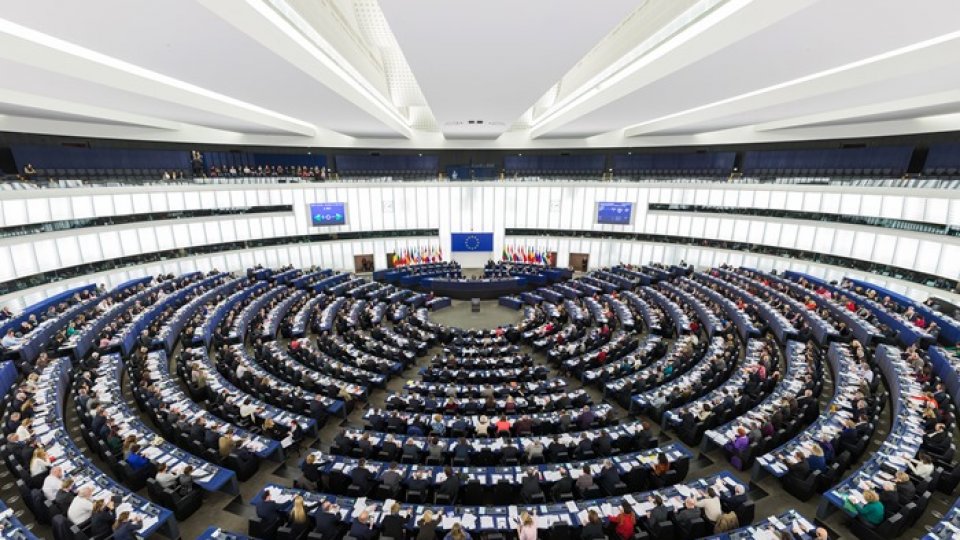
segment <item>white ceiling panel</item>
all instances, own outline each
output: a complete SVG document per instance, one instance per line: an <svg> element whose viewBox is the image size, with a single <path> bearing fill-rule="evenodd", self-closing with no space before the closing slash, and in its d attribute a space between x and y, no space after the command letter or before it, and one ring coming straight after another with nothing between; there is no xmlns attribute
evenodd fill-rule
<svg viewBox="0 0 960 540"><path fill-rule="evenodd" d="M8 20L141 67L339 132L356 136L387 137L397 136L394 131L235 28L193 0L166 0L159 2L144 0L94 0L90 2L19 2L5 7L1 16Z"/></svg>
<svg viewBox="0 0 960 540"><path fill-rule="evenodd" d="M906 4L899 0L601 0L459 0L94 0L75 2L8 2L0 16L0 130L160 141L323 147L406 148L555 148L729 144L889 135L955 130L960 103L960 1L928 0Z"/></svg>
<svg viewBox="0 0 960 540"><path fill-rule="evenodd" d="M381 6L443 132L467 129L455 123L483 119L485 127L477 127L484 135L503 130L511 124L627 15L642 3L635 0L605 0L594 2L575 0L488 0L480 2L454 2L446 0L381 1ZM493 130L488 129L492 122L499 127Z"/></svg>
<svg viewBox="0 0 960 540"><path fill-rule="evenodd" d="M940 0L911 4L907 10L899 0L847 0L843 2L820 0L813 5L730 46L716 52L712 55L619 100L585 115L552 132L552 136L580 136L610 131L718 101L876 55L957 30L960 4L952 0ZM731 21L749 29L750 21ZM861 95L861 100L874 98Z"/></svg>

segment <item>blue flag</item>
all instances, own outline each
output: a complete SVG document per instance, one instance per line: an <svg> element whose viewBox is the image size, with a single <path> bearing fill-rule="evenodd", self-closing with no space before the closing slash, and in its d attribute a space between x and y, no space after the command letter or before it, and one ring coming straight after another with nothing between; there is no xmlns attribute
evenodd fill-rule
<svg viewBox="0 0 960 540"><path fill-rule="evenodd" d="M481 232L483 233L451 233L451 250L454 252L492 252L494 244L494 237L493 233Z"/></svg>

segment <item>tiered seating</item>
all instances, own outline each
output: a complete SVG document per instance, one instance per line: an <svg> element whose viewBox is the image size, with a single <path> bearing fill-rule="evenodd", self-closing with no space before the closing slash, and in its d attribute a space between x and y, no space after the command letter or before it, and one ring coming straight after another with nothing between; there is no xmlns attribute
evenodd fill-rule
<svg viewBox="0 0 960 540"><path fill-rule="evenodd" d="M48 499L40 489L46 476L56 469L69 476L78 487L76 496L90 501L101 500L120 501L115 509L119 512L129 512L132 519L139 520L138 533L145 537L159 531L171 538L177 537L177 524L172 512L141 497L97 468L70 437L64 424L62 414L70 379L70 361L64 358L51 360L28 387L21 387L28 392L35 405L35 413L31 427L32 441L7 442L3 451L4 459L11 470L18 478L18 486L28 506L41 523L50 523L54 530L66 530L73 537L89 532L89 519L74 521L67 516L84 514L73 509L73 505L64 508ZM40 474L31 474L34 468L30 454L36 454L27 443L31 443L45 451L45 465ZM10 415L9 408L3 421L6 426Z"/></svg>
<svg viewBox="0 0 960 540"><path fill-rule="evenodd" d="M800 332L813 338L819 346L826 346L829 341L840 339L840 333L832 321L818 313L816 303L807 295L803 295L778 277L748 269L740 268L738 273L750 281L740 281L759 288L766 296L769 303L779 304L779 308L796 327L798 315L805 322L806 328Z"/></svg>
<svg viewBox="0 0 960 540"><path fill-rule="evenodd" d="M317 420L300 414L290 412L284 408L274 406L238 388L223 374L226 370L224 362L212 362L205 348L184 349L177 364L178 374L185 380L203 381L203 385L193 397L201 400L205 399L220 406L221 410L220 416L228 418L234 423L243 426L263 429L269 419L279 432L270 438L284 439L288 433L295 440L300 439L305 432L315 431ZM265 371L254 371L252 366L248 365L248 369L256 376L262 376ZM242 376L234 379L239 382L243 380ZM250 408L250 413L245 413L244 408ZM298 399L295 393L293 399ZM330 399L330 405L335 404Z"/></svg>
<svg viewBox="0 0 960 540"><path fill-rule="evenodd" d="M763 176L792 176L815 175L894 177L902 175L907 169L913 149L907 145L902 147L869 147L865 148L798 150L777 150L749 151L744 153L742 168L744 174Z"/></svg>
<svg viewBox="0 0 960 540"><path fill-rule="evenodd" d="M807 500L816 492L822 492L834 484L845 471L866 449L885 401L882 395L876 396L870 395L880 382L868 364L859 362L849 346L833 342L827 354L834 381L834 394L832 400L817 420L798 435L774 450L759 457L753 474L756 478L762 470L780 478L786 490L801 500ZM822 456L822 463L817 459L809 456ZM867 381L875 381L872 385Z"/></svg>
<svg viewBox="0 0 960 540"><path fill-rule="evenodd" d="M604 495L611 496L674 484L685 479L692 454L683 445L676 443L660 448L601 456L590 459L546 464L542 454L524 459L524 465L482 467L472 464L470 458L456 455L456 448L460 443L454 443L452 465L419 465L417 461L406 460L411 464L394 462L413 453L414 443L406 444L402 450L388 442L376 453L366 457L329 456L318 451L310 454L314 457L303 465L304 472L310 471L306 477L315 487L326 486L329 492L342 495L371 495L375 498L404 500L409 503L428 501L430 491L436 491L450 473L458 475L464 483L463 505L480 505L490 496L495 496L499 504L531 502L564 502L575 498L588 499ZM572 482L558 490L551 489L566 475L575 482L582 474L603 475L608 467L613 467L614 473L605 472L611 481L578 490ZM527 487L528 493L521 494L518 490L532 470L536 471L537 489ZM400 476L400 484L390 485L374 480L388 471L393 471ZM654 475L652 467L659 462L669 464L670 474ZM362 468L370 472L370 479L364 483ZM426 480L427 486L420 485L419 480ZM360 467L359 475L352 473Z"/></svg>
<svg viewBox="0 0 960 540"><path fill-rule="evenodd" d="M734 152L699 152L695 153L666 153L648 154L632 153L627 155L621 154L614 155L612 163L614 171L618 176L637 177L682 176L682 175L715 177L728 175L732 172L736 155Z"/></svg>
<svg viewBox="0 0 960 540"><path fill-rule="evenodd" d="M330 451L338 455L371 458L385 453L390 455L396 452L391 443L401 449L400 461L406 463L451 464L455 458L459 460L467 459L472 465L489 466L499 464L514 465L527 460L526 455L535 455L531 447L542 446L544 463L559 463L575 459L588 459L598 455L607 456L654 448L656 443L648 429L639 421L591 429L592 422L582 424L583 430L551 434L534 434L532 429L519 436L516 424L511 424L510 437L504 434L491 438L496 432L495 424L476 421L469 429L474 436L461 445L466 451L454 452L468 430L451 430L458 438L423 436L421 428L403 424L389 416L382 431L345 430L337 436ZM574 416L571 428L577 430L582 426ZM411 446L418 450L415 454Z"/></svg>
<svg viewBox="0 0 960 540"><path fill-rule="evenodd" d="M870 348L832 343L829 355L835 388L831 408L821 413L814 399L821 392L821 346L845 339L830 298L810 299L821 312L808 313L806 284L744 269L692 273L686 268L652 265L635 269L623 266L541 286L524 297L522 322L493 330L465 331L431 322L424 296L393 285L314 270L252 268L245 277L191 274L154 283L146 279L114 290L98 315L91 316L95 301L75 313L83 322L69 348L77 363L72 392L87 446L101 456L127 490L144 488L168 519L188 519L210 491L240 492L238 482L251 480L264 459L278 460L310 443L293 487L269 486L253 499L258 517L250 521L249 536L305 539L306 530L280 517L297 495L306 499L309 525L326 523L335 540L366 511L388 539L392 501L399 501L404 526L415 531L426 508L446 510L438 529L449 530L454 523L494 539L514 529L519 512L537 509L536 525L552 538L568 538L587 523L591 508L609 516L624 501L639 513L634 538L693 538L711 535L718 518L709 499L721 497L720 509L742 527L722 537L743 538L771 528L809 535L814 525L795 512L785 512L752 526L754 507L745 494L749 487L725 472L685 482L693 454L679 442L660 446L644 418L621 418L611 399L674 430L684 442L722 449L735 467L782 476L785 488L802 500L832 485L863 451L883 405L883 393L861 396L860 379L878 379L869 368ZM344 415L403 372L417 374L402 389L367 407L332 440L309 440L330 415ZM799 478L788 454L811 454L827 440L835 451L824 471ZM867 334L892 306L857 297L867 312L848 312ZM539 362L543 357L561 372L604 390L603 402ZM124 370L150 427L125 404ZM22 454L18 465L26 499L39 481L27 473L31 463ZM953 364L946 350L921 350L944 374ZM863 420L868 429L849 441L838 426L847 420ZM932 454L938 463L934 487L952 460L952 446ZM161 487L159 474L164 468L193 488ZM50 514L41 491L31 506L39 517ZM145 526L153 526L150 502L143 499ZM7 433L19 429L8 406ZM39 353L37 362L46 373L51 361ZM920 501L900 518L908 523ZM170 374L170 354L175 358L176 376ZM131 454L146 458L136 469ZM421 268L425 275L447 267ZM55 360L65 374L68 361ZM360 418L364 428L349 427Z"/></svg>
<svg viewBox="0 0 960 540"><path fill-rule="evenodd" d="M412 179L435 178L439 171L439 156L418 154L419 155L335 155L336 168L341 178L357 178L388 177L398 179Z"/></svg>
<svg viewBox="0 0 960 540"><path fill-rule="evenodd" d="M528 155L504 156L504 168L508 176L530 176L543 175L567 177L580 177L589 176L598 177L603 173L605 165L605 158L602 154L577 156L565 155Z"/></svg>
<svg viewBox="0 0 960 540"><path fill-rule="evenodd" d="M173 510L178 519L185 519L199 509L203 500L201 489L207 491L222 491L233 494L239 493L236 474L182 450L166 440L158 439L159 435L144 424L126 404L120 386L123 370L122 362L118 355L104 355L96 369L74 380L75 404L78 416L86 427L83 434L89 446L98 452L127 486L137 490L147 485L151 497L155 502ZM175 475L186 474L191 476L193 487L181 489L164 488L154 480L158 469L152 463L135 470L124 458L121 452L131 442L140 446L143 456L153 462L162 463ZM91 409L92 402L99 403L96 409Z"/></svg>
<svg viewBox="0 0 960 540"><path fill-rule="evenodd" d="M24 373L31 371L31 367L51 340L62 342L65 338L65 334L61 334L74 319L100 303L104 298L104 291L99 291L92 285L71 290L34 305L15 317L3 323L0 329L0 335L5 336L12 329L16 335L16 344L3 349L3 357L15 359L19 370Z"/></svg>
<svg viewBox="0 0 960 540"><path fill-rule="evenodd" d="M706 431L743 414L764 396L769 394L780 378L776 359L777 355L775 345L771 342L755 339L747 342L743 359L738 361L733 374L723 384L697 399L665 411L662 416L663 426L675 429L681 439L688 444L698 445Z"/></svg>
<svg viewBox="0 0 960 540"><path fill-rule="evenodd" d="M927 446L933 442L925 434L925 424L921 412L925 407L916 398L922 395L922 387L915 381L912 367L901 357L902 351L889 345L879 345L874 359L889 388L894 415L890 433L880 448L876 450L862 466L824 494L818 509L818 517L826 516L836 508L843 508L847 504L864 505L864 493L868 490L878 493L883 491L886 483L899 484L896 473L915 470L913 460L921 448L935 449ZM915 487L915 495L897 511L884 516L877 524L871 523L860 517L852 522L851 528L859 538L890 538L898 535L918 519L925 510L931 496L930 490L937 485L942 470L937 468L925 476L908 476L906 480Z"/></svg>
<svg viewBox="0 0 960 540"><path fill-rule="evenodd" d="M960 342L960 322L938 310L930 299L923 304L908 297L861 280L847 278L844 283L864 292L869 298L880 303L886 310L900 314L914 325L922 324L927 334L947 344L953 345Z"/></svg>
<svg viewBox="0 0 960 540"><path fill-rule="evenodd" d="M642 412L653 418L659 419L665 409L671 408L678 403L684 403L701 395L714 386L716 381L725 379L730 369L736 366L734 359L739 352L737 344L731 335L727 337L715 336L705 352L689 371L670 381L666 381L656 387L631 396L631 408Z"/></svg>
<svg viewBox="0 0 960 540"><path fill-rule="evenodd" d="M733 465L741 470L750 469L756 456L776 447L790 435L814 419L818 412L815 396L819 394L821 383L818 371L821 366L816 354L800 342L787 342L785 353L787 372L771 393L761 402L739 417L705 433L704 447L721 446Z"/></svg>
<svg viewBox="0 0 960 540"><path fill-rule="evenodd" d="M351 383L344 380L328 376L316 370L305 365L294 358L288 350L282 350L277 343L265 343L258 353L258 363L264 366L266 370L292 384L305 390L330 397L342 397L348 410L352 408L352 400L364 400L369 392L367 386Z"/></svg>
<svg viewBox="0 0 960 540"><path fill-rule="evenodd" d="M586 524L589 510L593 509L600 515L609 515L615 512L614 508L624 501L634 506L641 516L656 505L648 501L656 497L663 501L665 509L679 511L685 498L690 495L705 494L709 488L718 496L732 495L737 487L745 488L743 484L728 474L718 474L687 483L645 492L610 498L540 505L536 517L537 528L549 529L552 534L571 534L572 530ZM438 496L439 500L430 505L404 503L399 506L404 527L418 528L426 511L440 511L444 515L439 526L447 530L455 523L460 523L469 530L493 532L513 530L520 510L514 506L465 506L457 504L457 500ZM383 509L385 501L367 498L359 500L354 497L307 491L272 485L266 487L252 502L256 504L269 494L269 499L287 509L296 496L303 497L318 514L333 511L335 524L360 517L361 513L374 516L390 513L390 508ZM644 517L637 523L643 533L657 536L678 534L690 538L706 536L711 529L702 517L681 521L682 525L671 515L665 520L650 523ZM277 524L262 523L258 520L255 527L261 535L268 536L277 529ZM741 505L744 521L752 521L753 503ZM335 504L332 508L324 502Z"/></svg>
<svg viewBox="0 0 960 540"><path fill-rule="evenodd" d="M855 338L865 346L870 346L876 341L883 341L884 333L861 314L855 311L857 305L844 302L844 296L839 288L821 279L809 275L788 271L783 274L787 279L792 280L791 285L797 293L808 295L821 309L825 309L826 313L821 312L821 316L825 315L839 321L838 328L841 339Z"/></svg>
<svg viewBox="0 0 960 540"><path fill-rule="evenodd" d="M200 395L196 377L191 374L187 388L191 390L191 396L182 391L169 372L169 362L164 351L154 351L145 356L134 355L129 366L134 380L142 381L133 391L141 408L151 409L155 418L172 412L192 424L189 432L177 431L176 438L179 446L192 449L194 453L236 471L241 479L255 472L259 458L282 459L282 453L279 442L247 431L238 425L236 414L238 408L233 402L227 401L218 402L216 407L210 406L215 415L199 404L204 401ZM248 451L227 456L218 456L219 439L227 434L238 440L237 447Z"/></svg>

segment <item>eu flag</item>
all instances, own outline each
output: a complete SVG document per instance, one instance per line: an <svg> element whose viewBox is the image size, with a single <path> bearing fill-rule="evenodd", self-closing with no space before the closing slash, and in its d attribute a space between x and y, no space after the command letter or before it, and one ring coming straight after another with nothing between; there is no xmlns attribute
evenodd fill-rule
<svg viewBox="0 0 960 540"><path fill-rule="evenodd" d="M492 252L494 244L493 233L451 233L451 250L454 252Z"/></svg>

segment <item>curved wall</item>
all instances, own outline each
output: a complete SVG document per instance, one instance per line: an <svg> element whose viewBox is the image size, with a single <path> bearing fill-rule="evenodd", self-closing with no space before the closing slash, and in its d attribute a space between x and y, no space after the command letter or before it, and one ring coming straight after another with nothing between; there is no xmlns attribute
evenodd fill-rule
<svg viewBox="0 0 960 540"><path fill-rule="evenodd" d="M665 203L793 210L893 218L960 227L960 194L951 191L884 188L833 188L826 186L564 182L528 182L428 183L351 183L261 186L194 186L94 188L5 192L0 198L0 227L59 220L184 210L289 204L293 211L262 215L209 217L84 228L0 239L0 283L60 268L175 249L242 241L361 231L374 235L374 239L272 247L193 257L184 251L183 260L121 269L99 276L115 282L177 263L184 271L207 266L236 271L254 263L312 265L353 270L353 253L373 253L376 268L386 267L386 254L405 247L440 245L444 253L469 267L478 266L510 244L536 245L557 251L559 263L565 264L570 253L591 253L591 266L656 261L709 265L744 257L742 264L751 265L752 256L724 250L648 242L569 238L505 236L506 229L635 233L734 241L833 254L924 272L954 280L960 277L960 238L879 227L734 215L647 211L648 203ZM494 232L493 254L450 253L451 232ZM347 224L333 227L310 227L307 205L314 202L346 202ZM597 201L633 202L635 214L631 225L602 225L595 223ZM22 304L88 276L8 294L1 302ZM776 257L759 257L775 267L816 270L830 267ZM872 276L898 290L923 298L929 291L921 285ZM439 238L390 238L394 230L436 229Z"/></svg>

